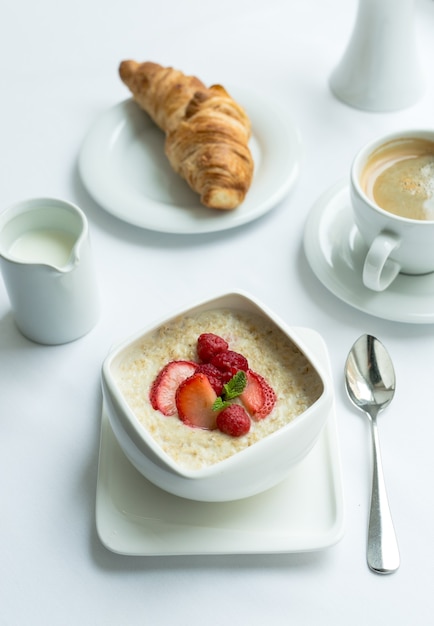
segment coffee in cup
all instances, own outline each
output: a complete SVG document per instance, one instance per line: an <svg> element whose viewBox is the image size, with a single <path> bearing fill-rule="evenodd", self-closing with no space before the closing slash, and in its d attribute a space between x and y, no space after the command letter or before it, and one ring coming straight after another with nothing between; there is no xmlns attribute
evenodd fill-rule
<svg viewBox="0 0 434 626"><path fill-rule="evenodd" d="M375 149L368 157L361 173L360 183L363 190L370 199L384 210L405 218L420 220L434 220L434 142L427 139L414 137L407 137L388 141Z"/></svg>
<svg viewBox="0 0 434 626"><path fill-rule="evenodd" d="M374 140L360 150L352 164L350 192L355 223L369 249L366 256L363 269L363 284L374 291L382 291L390 285L399 273L417 275L434 272L434 131L418 131L399 132Z"/></svg>

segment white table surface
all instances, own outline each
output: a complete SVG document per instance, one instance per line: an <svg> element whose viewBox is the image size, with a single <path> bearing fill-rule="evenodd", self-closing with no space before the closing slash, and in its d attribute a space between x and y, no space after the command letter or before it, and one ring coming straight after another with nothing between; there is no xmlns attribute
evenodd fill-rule
<svg viewBox="0 0 434 626"><path fill-rule="evenodd" d="M57 196L77 203L88 215L104 310L97 327L83 339L60 347L42 347L23 338L15 327L4 285L0 281L0 473L1 477L0 552L0 625L48 624L284 624L429 624L434 611L433 378L434 327L385 321L353 309L328 292L313 275L302 250L302 237L306 217L317 197L347 174L352 157L361 144L383 131L434 124L434 1L417 0L415 25L427 82L426 95L414 106L396 113L380 114L357 111L335 100L328 87L328 76L342 55L351 30L357 5L356 0L220 0L214 3L196 0L121 1L79 0L72 2L4 0L0 25L0 209L31 196ZM323 336L329 351L333 375L345 497L345 535L338 544L321 552L276 555L131 557L116 555L102 546L95 529L95 499L101 414L100 365L112 343L156 319L225 287L243 289L265 302L290 325L311 327ZM265 217L232 231L202 235L170 235L137 229L109 215L93 201L81 183L77 169L77 156L86 132L103 111L129 96L117 75L118 63L125 58L157 61L200 76L207 83L219 82L257 89L281 103L300 130L304 155L300 178L292 193ZM382 338L394 360L398 380L395 400L379 423L387 485L401 552L401 568L394 575L382 577L369 572L364 558L370 483L370 442L367 422L350 405L344 390L342 369L352 342L365 331Z"/></svg>

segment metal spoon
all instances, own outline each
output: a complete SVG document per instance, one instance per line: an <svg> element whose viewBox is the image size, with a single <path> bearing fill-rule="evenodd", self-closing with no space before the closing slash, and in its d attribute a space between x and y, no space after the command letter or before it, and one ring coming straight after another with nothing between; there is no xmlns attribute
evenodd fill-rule
<svg viewBox="0 0 434 626"><path fill-rule="evenodd" d="M383 474L377 425L377 414L391 402L395 391L395 374L392 362L387 351L381 342L371 335L363 335L354 344L347 358L345 369L345 379L347 392L354 405L366 413L370 418L373 452L373 470L371 504L369 523L367 553L367 561L370 569L377 573L384 574L392 573L398 569L400 562L399 551L389 506Z"/></svg>

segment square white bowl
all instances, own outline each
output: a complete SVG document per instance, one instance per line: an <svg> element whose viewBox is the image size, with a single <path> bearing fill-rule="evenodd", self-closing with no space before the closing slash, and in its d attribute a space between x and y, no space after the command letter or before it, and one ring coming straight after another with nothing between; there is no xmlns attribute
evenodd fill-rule
<svg viewBox="0 0 434 626"><path fill-rule="evenodd" d="M332 391L320 358L306 345L301 337L265 306L249 295L241 291L233 291L196 304L135 333L110 352L104 362L102 370L102 386L105 406L112 430L119 444L129 460L148 480L169 493L194 500L213 502L236 500L255 495L272 487L284 479L295 465L305 458L317 441L327 420L332 404ZM196 470L189 470L180 466L161 449L147 429L141 424L124 397L117 383L117 375L120 365L128 351L145 337L154 333L160 326L168 324L180 316L197 314L212 309L229 309L243 311L261 316L279 328L304 355L321 380L322 392L318 399L306 410L281 428L245 449L215 464Z"/></svg>

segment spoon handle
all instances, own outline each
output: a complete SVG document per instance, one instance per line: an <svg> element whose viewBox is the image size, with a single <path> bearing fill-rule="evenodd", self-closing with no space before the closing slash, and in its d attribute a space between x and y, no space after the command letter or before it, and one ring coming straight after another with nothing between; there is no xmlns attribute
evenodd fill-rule
<svg viewBox="0 0 434 626"><path fill-rule="evenodd" d="M396 571L400 564L400 558L398 545L390 511L383 473L376 416L370 417L373 451L373 470L371 504L369 521L367 555L367 559L370 569L377 573L386 574Z"/></svg>

